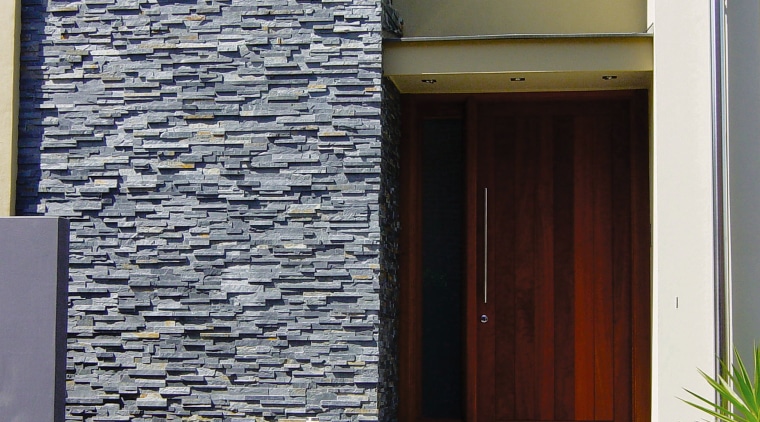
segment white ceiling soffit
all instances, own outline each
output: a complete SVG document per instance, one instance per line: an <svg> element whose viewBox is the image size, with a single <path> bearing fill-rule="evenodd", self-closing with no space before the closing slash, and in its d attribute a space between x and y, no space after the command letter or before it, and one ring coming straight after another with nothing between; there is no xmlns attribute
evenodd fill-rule
<svg viewBox="0 0 760 422"><path fill-rule="evenodd" d="M483 38L467 38L459 37L443 39L426 38L386 40L384 44L383 61L384 76L389 77L402 93L458 93L593 90L646 88L650 86L653 66L652 51L652 36L645 34L624 34L601 36L595 35Z"/></svg>

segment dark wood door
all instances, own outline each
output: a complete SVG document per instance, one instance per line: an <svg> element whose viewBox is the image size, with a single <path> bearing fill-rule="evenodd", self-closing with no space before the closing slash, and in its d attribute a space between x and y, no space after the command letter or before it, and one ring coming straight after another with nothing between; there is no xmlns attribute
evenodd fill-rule
<svg viewBox="0 0 760 422"><path fill-rule="evenodd" d="M472 97L443 106L434 98L425 101L425 111L436 118L462 118L465 158L462 292L464 322L461 332L442 332L463 337L462 415L443 419L426 416L417 402L424 401L423 386L437 381L423 379L424 357L417 337L426 332L418 306L425 301L425 290L415 284L425 270L423 260L416 256L424 254L425 215L414 204L424 184L408 178L405 196L413 210L405 210L407 228L403 241L402 267L402 291L401 420L534 421L579 421L640 422L649 421L650 367L649 221L647 124L645 98L639 93L550 94ZM405 166L413 165L418 151L406 146ZM413 112L406 115L421 122L425 118ZM430 142L442 141L445 136L439 133ZM414 126L406 135L414 140Z"/></svg>
<svg viewBox="0 0 760 422"><path fill-rule="evenodd" d="M477 251L483 262L476 288L480 322L477 326L477 359L478 421L602 421L631 422L633 415L633 247L634 235L632 197L634 180L630 110L628 103L611 101L587 102L557 101L536 103L490 104L477 110L477 194L480 204Z"/></svg>

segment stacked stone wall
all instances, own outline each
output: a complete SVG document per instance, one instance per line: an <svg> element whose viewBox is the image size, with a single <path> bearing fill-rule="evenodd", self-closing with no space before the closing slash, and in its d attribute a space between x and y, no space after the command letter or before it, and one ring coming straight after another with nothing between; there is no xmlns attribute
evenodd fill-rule
<svg viewBox="0 0 760 422"><path fill-rule="evenodd" d="M67 388L67 421L276 420L377 421L380 345L381 51L379 1L371 0L22 0L18 214L66 216L71 222Z"/></svg>
<svg viewBox="0 0 760 422"><path fill-rule="evenodd" d="M379 371L378 399L379 419L384 422L390 422L398 419L398 386L399 378L398 371L399 297L400 289L398 276L400 248L400 153L401 131L401 94L386 77L382 84L382 147L380 207L381 241L380 259L381 269L379 278L380 284Z"/></svg>

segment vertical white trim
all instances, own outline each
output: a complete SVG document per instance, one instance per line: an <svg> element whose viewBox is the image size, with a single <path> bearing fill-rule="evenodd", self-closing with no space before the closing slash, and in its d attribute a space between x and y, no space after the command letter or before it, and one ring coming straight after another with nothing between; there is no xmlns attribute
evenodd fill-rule
<svg viewBox="0 0 760 422"><path fill-rule="evenodd" d="M711 68L712 78L713 174L714 196L714 212L715 306L716 354L715 373L722 373L720 361L727 362L731 360L731 351L732 347L730 315L731 311L730 253L729 194L728 171L727 105L726 58L725 4L724 0L713 0L711 12L711 37L712 59Z"/></svg>

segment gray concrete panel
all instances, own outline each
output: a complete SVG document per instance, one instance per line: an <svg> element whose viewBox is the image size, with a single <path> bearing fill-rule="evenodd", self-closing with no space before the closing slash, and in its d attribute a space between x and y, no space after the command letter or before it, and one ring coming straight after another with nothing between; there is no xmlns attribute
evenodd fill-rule
<svg viewBox="0 0 760 422"><path fill-rule="evenodd" d="M0 218L0 413L2 420L7 422L64 421L67 310L66 301L68 253L68 221L62 218L34 217Z"/></svg>
<svg viewBox="0 0 760 422"><path fill-rule="evenodd" d="M728 82L729 165L732 301L732 323L734 344L747 361L752 362L752 345L760 340L760 309L757 305L760 294L760 214L760 183L760 167L757 162L760 157L760 143L757 138L760 131L760 120L757 116L760 109L760 86L756 72L760 64L760 6L756 2L730 1L727 8L728 20L727 28L728 54L727 66Z"/></svg>

